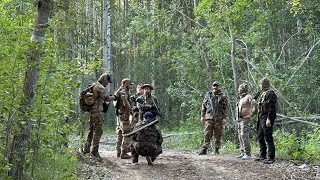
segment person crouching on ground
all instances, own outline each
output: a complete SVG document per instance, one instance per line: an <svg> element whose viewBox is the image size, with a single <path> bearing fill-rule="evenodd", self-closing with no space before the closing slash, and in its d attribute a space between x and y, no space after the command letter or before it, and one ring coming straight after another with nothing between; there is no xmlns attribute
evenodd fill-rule
<svg viewBox="0 0 320 180"><path fill-rule="evenodd" d="M148 162L148 165L153 165L153 163L158 156L162 153L162 147L161 145L163 141L163 136L162 138L161 132L158 126L154 124L151 125L139 131L132 136L132 144L131 142L132 150L132 160L133 164L139 163L138 162L139 155L141 156L145 156ZM134 129L133 128L133 132L139 128L148 124L156 120L152 112L146 112L143 117L144 117L143 121L137 123Z"/></svg>

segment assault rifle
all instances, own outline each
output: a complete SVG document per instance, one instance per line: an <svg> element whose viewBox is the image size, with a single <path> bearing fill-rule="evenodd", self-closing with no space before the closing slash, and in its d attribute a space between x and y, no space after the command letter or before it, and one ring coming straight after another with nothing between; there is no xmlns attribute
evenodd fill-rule
<svg viewBox="0 0 320 180"><path fill-rule="evenodd" d="M258 91L253 98L253 99L258 100L256 99L260 96L261 92L262 91Z"/></svg>
<svg viewBox="0 0 320 180"><path fill-rule="evenodd" d="M124 137L129 137L142 130L145 129L145 128L150 126L154 124L159 122L159 120L155 120L151 122L138 128L131 132L127 134L123 134Z"/></svg>
<svg viewBox="0 0 320 180"><path fill-rule="evenodd" d="M162 114L157 106L157 105L154 100L152 97L152 101L154 105L155 106L151 106L150 109L146 110L152 113L156 116L159 116L161 120L165 121L166 123L170 124L169 121L166 120L163 114ZM138 98L137 97L136 102L140 104L144 104L144 100L142 98Z"/></svg>
<svg viewBox="0 0 320 180"><path fill-rule="evenodd" d="M213 113L215 116L217 112L216 113L216 109L214 109L212 99L211 100L212 97L210 92L207 92L206 95L206 97L208 97L209 106L210 106L209 108Z"/></svg>

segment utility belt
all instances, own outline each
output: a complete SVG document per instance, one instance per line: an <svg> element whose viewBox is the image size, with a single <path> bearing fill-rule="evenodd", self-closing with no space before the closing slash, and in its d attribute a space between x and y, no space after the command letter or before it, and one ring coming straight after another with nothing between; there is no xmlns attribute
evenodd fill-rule
<svg viewBox="0 0 320 180"><path fill-rule="evenodd" d="M214 121L218 120L222 120L223 118L222 114L217 114L219 115L206 115L205 118L206 120L210 120Z"/></svg>

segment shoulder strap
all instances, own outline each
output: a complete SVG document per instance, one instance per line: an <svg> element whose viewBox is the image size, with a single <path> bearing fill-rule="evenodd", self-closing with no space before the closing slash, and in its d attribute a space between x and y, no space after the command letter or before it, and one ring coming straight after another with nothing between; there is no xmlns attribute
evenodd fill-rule
<svg viewBox="0 0 320 180"><path fill-rule="evenodd" d="M206 98L207 97L211 99L212 99L212 92L208 91L206 94Z"/></svg>

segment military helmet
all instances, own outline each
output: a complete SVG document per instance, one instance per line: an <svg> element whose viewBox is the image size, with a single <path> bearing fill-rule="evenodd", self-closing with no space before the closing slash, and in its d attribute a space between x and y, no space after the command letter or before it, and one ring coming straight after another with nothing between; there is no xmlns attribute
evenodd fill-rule
<svg viewBox="0 0 320 180"><path fill-rule="evenodd" d="M151 91L152 90L154 89L152 85L148 84L144 84L144 85L140 87L143 89L147 87L149 87Z"/></svg>
<svg viewBox="0 0 320 180"><path fill-rule="evenodd" d="M133 84L129 78L124 78L123 80L122 78L121 84L123 84L127 82L129 82L131 86Z"/></svg>
<svg viewBox="0 0 320 180"><path fill-rule="evenodd" d="M239 89L238 89L240 93L247 93L248 91L248 85L245 83L243 83L239 85Z"/></svg>
<svg viewBox="0 0 320 180"><path fill-rule="evenodd" d="M153 113L148 111L149 112L144 113L143 117L146 119L150 119L154 118L154 117Z"/></svg>
<svg viewBox="0 0 320 180"><path fill-rule="evenodd" d="M214 81L212 84L212 86L220 86L220 83L218 81Z"/></svg>
<svg viewBox="0 0 320 180"><path fill-rule="evenodd" d="M270 83L268 79L267 78L263 78L260 80L261 88L264 89L268 89L270 87Z"/></svg>
<svg viewBox="0 0 320 180"><path fill-rule="evenodd" d="M110 74L105 73L101 75L98 80L100 83L103 82L107 81L106 80L110 82L108 83L112 83L111 76Z"/></svg>

